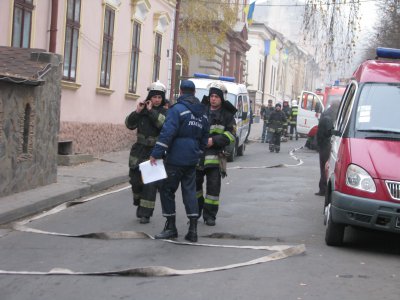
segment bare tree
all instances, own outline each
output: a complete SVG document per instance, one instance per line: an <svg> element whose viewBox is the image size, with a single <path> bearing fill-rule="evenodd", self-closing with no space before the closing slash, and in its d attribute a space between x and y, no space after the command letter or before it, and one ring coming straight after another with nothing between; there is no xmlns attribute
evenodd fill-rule
<svg viewBox="0 0 400 300"><path fill-rule="evenodd" d="M201 54L206 57L211 58L215 53L215 45L221 43L226 39L226 35L232 28L237 21L238 11L239 7L238 2L232 3L234 1L224 0L213 0L209 1L203 0L183 0L181 4L181 18L179 26L179 44L192 54Z"/></svg>
<svg viewBox="0 0 400 300"><path fill-rule="evenodd" d="M359 13L361 0L306 0L303 23L304 42L313 46L314 54L321 68L325 68L326 73L334 72L341 69L344 70L346 65L350 64L355 53L356 41L361 30L360 25Z"/></svg>
<svg viewBox="0 0 400 300"><path fill-rule="evenodd" d="M400 0L377 0L376 7L377 5L378 12L377 14L378 18L371 34L367 42L367 48L363 56L362 55L363 60L376 57L376 47L382 47L395 48L400 49Z"/></svg>

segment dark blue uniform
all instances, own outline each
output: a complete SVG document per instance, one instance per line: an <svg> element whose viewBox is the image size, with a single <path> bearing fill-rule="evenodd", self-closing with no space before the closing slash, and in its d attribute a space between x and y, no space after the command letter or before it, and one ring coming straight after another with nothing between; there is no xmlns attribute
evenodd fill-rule
<svg viewBox="0 0 400 300"><path fill-rule="evenodd" d="M186 211L187 217L197 217L199 213L196 195L196 166L207 144L209 127L204 107L197 98L190 94L184 94L178 98L176 103L168 110L168 114L157 142L150 156L158 159L165 157L165 164L167 177L161 189L161 199L163 214L166 217L175 216L176 212L175 207L175 193L181 183L182 196Z"/></svg>

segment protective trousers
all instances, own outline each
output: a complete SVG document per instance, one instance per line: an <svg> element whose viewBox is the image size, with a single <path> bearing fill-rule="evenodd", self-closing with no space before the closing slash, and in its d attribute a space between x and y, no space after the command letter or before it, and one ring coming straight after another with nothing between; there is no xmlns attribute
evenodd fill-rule
<svg viewBox="0 0 400 300"><path fill-rule="evenodd" d="M143 183L140 170L138 168L132 169L131 167L129 173L131 188L132 186L133 198L133 203L137 208L136 214L138 218L145 217L151 217L153 214L156 198L157 188L159 184L158 182L149 183L144 185Z"/></svg>
<svg viewBox="0 0 400 300"><path fill-rule="evenodd" d="M198 217L199 211L196 196L196 166L179 166L168 164L165 165L167 176L162 185L160 194L163 216L168 217L176 215L175 195L180 183L181 185L182 196L186 213L188 217Z"/></svg>
<svg viewBox="0 0 400 300"><path fill-rule="evenodd" d="M320 193L324 194L326 190L327 186L327 181L326 164L330 156L331 149L331 145L329 143L328 145L324 145L320 147L319 152L320 172L319 191Z"/></svg>
<svg viewBox="0 0 400 300"><path fill-rule="evenodd" d="M219 197L221 189L221 176L220 172L219 167L214 167L212 168L206 168L203 170L196 170L196 182L197 198L199 205L200 216L202 211L204 220L212 218L215 221L219 206ZM204 178L206 178L206 195L203 194L203 188Z"/></svg>
<svg viewBox="0 0 400 300"><path fill-rule="evenodd" d="M263 123L263 127L261 139L261 143L265 143L268 142L268 137L267 128L268 126L267 123L268 125L267 121L264 121Z"/></svg>
<svg viewBox="0 0 400 300"><path fill-rule="evenodd" d="M271 133L271 138L269 142L269 148L271 152L275 150L275 151L279 152L280 151L281 135L282 131L279 131L275 130L275 132Z"/></svg>

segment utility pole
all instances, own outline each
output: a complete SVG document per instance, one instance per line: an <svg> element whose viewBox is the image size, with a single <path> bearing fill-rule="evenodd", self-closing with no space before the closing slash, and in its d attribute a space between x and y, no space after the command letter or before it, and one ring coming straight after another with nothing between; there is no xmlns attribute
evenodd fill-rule
<svg viewBox="0 0 400 300"><path fill-rule="evenodd" d="M50 52L55 53L56 51L57 30L58 12L58 0L52 0L51 9L51 17L50 32L49 51Z"/></svg>
<svg viewBox="0 0 400 300"><path fill-rule="evenodd" d="M176 5L175 19L174 30L174 34L173 49L172 54L171 83L170 95L169 98L171 102L172 102L174 94L175 94L175 82L176 62L177 49L178 41L178 32L179 24L180 6L181 0L177 0Z"/></svg>

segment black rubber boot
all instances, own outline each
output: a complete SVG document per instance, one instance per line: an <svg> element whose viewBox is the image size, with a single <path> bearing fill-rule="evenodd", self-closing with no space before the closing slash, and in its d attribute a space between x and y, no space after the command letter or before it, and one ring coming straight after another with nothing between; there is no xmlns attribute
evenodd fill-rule
<svg viewBox="0 0 400 300"><path fill-rule="evenodd" d="M185 237L185 240L192 242L196 242L198 241L197 230L197 222L198 222L197 218L189 218L189 221L190 223L188 232Z"/></svg>
<svg viewBox="0 0 400 300"><path fill-rule="evenodd" d="M175 216L169 216L171 217L167 217L167 220L165 224L164 230L160 233L156 235L155 234L155 239L166 239L177 238L178 236L177 227L176 229L175 220L176 220Z"/></svg>
<svg viewBox="0 0 400 300"><path fill-rule="evenodd" d="M274 152L275 146L275 145L270 143L269 146L269 148L270 152Z"/></svg>

